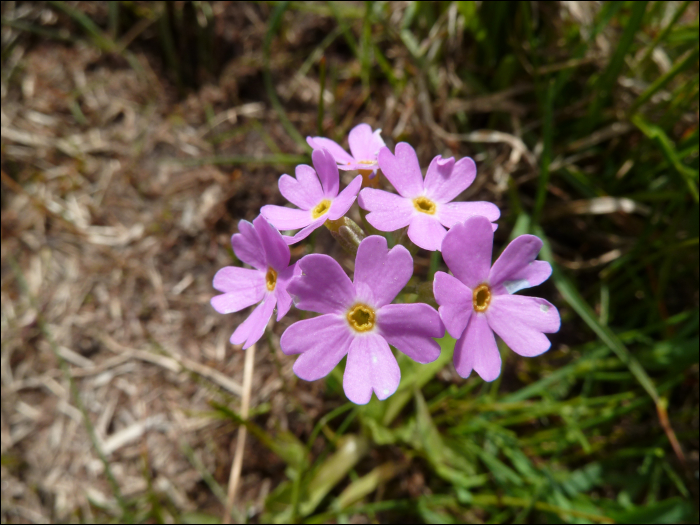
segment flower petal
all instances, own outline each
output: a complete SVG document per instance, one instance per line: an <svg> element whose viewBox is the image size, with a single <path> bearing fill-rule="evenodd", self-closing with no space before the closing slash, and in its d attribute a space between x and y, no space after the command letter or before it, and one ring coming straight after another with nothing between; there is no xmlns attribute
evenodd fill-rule
<svg viewBox="0 0 700 525"><path fill-rule="evenodd" d="M352 339L352 335L346 321L340 316L328 314L294 323L284 332L280 340L280 345L283 352L288 355L301 354L292 367L294 372L298 377L307 381L313 381L327 376L348 352Z"/></svg>
<svg viewBox="0 0 700 525"><path fill-rule="evenodd" d="M293 297L296 307L302 310L308 310L326 314L331 313L345 314L346 310L351 306L355 298L355 291L352 283L339 264L331 257L324 254L311 254L304 257L297 263L302 272L300 276L292 278L287 288L288 293Z"/></svg>
<svg viewBox="0 0 700 525"><path fill-rule="evenodd" d="M500 216L500 210L495 204L484 201L475 201L473 202L454 202L438 205L436 215L439 221L447 228L453 228L458 222L463 222L474 216L483 216L493 222L497 220Z"/></svg>
<svg viewBox="0 0 700 525"><path fill-rule="evenodd" d="M543 333L553 333L558 331L560 327L560 316L555 306L541 298L514 295L492 295L491 303L485 314L491 327L513 351L522 356L530 357L538 355L548 350L552 344Z"/></svg>
<svg viewBox="0 0 700 525"><path fill-rule="evenodd" d="M296 179L286 174L280 177L278 184L281 193L288 201L302 209L309 210L319 203L323 198L323 193L320 182L316 173L310 166L302 165L296 166Z"/></svg>
<svg viewBox="0 0 700 525"><path fill-rule="evenodd" d="M265 252L267 264L279 272L287 268L289 264L291 254L288 246L282 236L264 216L259 215L253 222L260 239L261 244Z"/></svg>
<svg viewBox="0 0 700 525"><path fill-rule="evenodd" d="M215 310L220 313L225 314L239 311L262 300L265 290L265 280L264 273L258 270L235 267L223 267L214 275L213 288L226 293L211 298L211 303Z"/></svg>
<svg viewBox="0 0 700 525"><path fill-rule="evenodd" d="M445 229L435 217L422 213L416 213L412 219L407 233L410 240L415 244L421 248L432 251L440 250L443 239L446 233Z"/></svg>
<svg viewBox="0 0 700 525"><path fill-rule="evenodd" d="M332 155L327 150L321 149L312 151L312 161L322 185L325 198L334 198L338 195L339 185L339 173L337 164Z"/></svg>
<svg viewBox="0 0 700 525"><path fill-rule="evenodd" d="M428 197L439 203L446 203L451 201L472 184L476 175L476 166L474 162L471 158L467 157L460 159L456 164L454 158L443 159L441 156L437 156L431 162L426 173L424 186Z"/></svg>
<svg viewBox="0 0 700 525"><path fill-rule="evenodd" d="M241 325L235 330L230 339L230 342L235 345L243 344L243 350L247 349L261 338L270 319L276 303L276 299L275 294L267 293L264 299Z"/></svg>
<svg viewBox="0 0 700 525"><path fill-rule="evenodd" d="M435 309L424 303L415 303L413 304L389 304L381 308L377 313L377 325L380 333L390 345L395 347L415 361L422 364L430 363L439 357L441 349L439 345L433 338L444 337L445 329L438 313Z"/></svg>
<svg viewBox="0 0 700 525"><path fill-rule="evenodd" d="M307 143L314 149L326 149L338 164L346 164L354 162L353 157L349 154L338 144L330 139L322 137L307 137Z"/></svg>
<svg viewBox="0 0 700 525"><path fill-rule="evenodd" d="M305 210L274 205L266 205L261 208L261 214L276 228L281 231L298 229L308 226L313 220L309 211Z"/></svg>
<svg viewBox="0 0 700 525"><path fill-rule="evenodd" d="M360 192L358 200L359 206L371 212L365 217L371 225L381 231L394 231L409 225L414 212L414 208L412 202L404 197L381 190L369 188L365 188Z"/></svg>
<svg viewBox="0 0 700 525"><path fill-rule="evenodd" d="M473 289L487 280L490 271L493 243L493 231L490 220L482 216L475 216L462 223L457 224L445 235L442 247L442 255L447 265L454 275L468 287Z"/></svg>
<svg viewBox="0 0 700 525"><path fill-rule="evenodd" d="M326 216L321 216L320 218L315 220L292 236L282 236L287 245L292 245L304 239L310 235L314 231L323 225L326 219Z"/></svg>
<svg viewBox="0 0 700 525"><path fill-rule="evenodd" d="M354 337L350 346L343 381L344 391L349 400L357 404L364 404L369 403L373 390L380 400L384 400L394 393L398 387L400 380L400 370L396 360L384 338L378 334L368 334Z"/></svg>
<svg viewBox="0 0 700 525"><path fill-rule="evenodd" d="M264 250L261 244L257 233L252 223L241 219L238 224L239 233L233 235L231 240L233 249L236 256L239 260L260 270L267 270L267 264Z"/></svg>
<svg viewBox="0 0 700 525"><path fill-rule="evenodd" d="M371 127L367 124L359 124L350 131L348 138L349 147L355 162L366 161L373 161L377 159L377 155L380 149L384 146L384 142L381 138L379 134L381 130L372 131Z"/></svg>
<svg viewBox="0 0 700 525"><path fill-rule="evenodd" d="M484 381L493 381L500 375L501 367L501 359L494 335L484 314L477 313L472 315L466 329L455 345L453 362L456 370L461 377L467 378L470 374L474 369Z"/></svg>
<svg viewBox="0 0 700 525"><path fill-rule="evenodd" d="M333 201L327 215L329 220L336 220L343 216L351 207L361 187L362 181L362 176L358 175L351 182Z"/></svg>
<svg viewBox="0 0 700 525"><path fill-rule="evenodd" d="M452 337L457 338L461 336L469 321L473 313L473 291L456 278L444 272L439 271L435 273L433 284L433 288L435 299L439 306L439 314L447 330Z"/></svg>
<svg viewBox="0 0 700 525"><path fill-rule="evenodd" d="M384 175L394 187L401 196L412 199L423 193L423 179L415 150L407 143L402 142L397 144L395 149L396 155L392 154L388 147L382 148L379 153L378 158L379 165Z"/></svg>
<svg viewBox="0 0 700 525"><path fill-rule="evenodd" d="M354 286L356 291L357 297L369 303L377 309L390 303L407 283L413 273L413 259L405 247L398 245L388 250L387 241L383 236L374 235L366 238L360 243L355 262Z"/></svg>
<svg viewBox="0 0 700 525"><path fill-rule="evenodd" d="M489 282L493 288L495 293L514 293L522 289L538 285L548 279L552 271L549 262L535 260L543 244L540 238L533 235L521 235L515 239L508 245L492 267L489 276Z"/></svg>
<svg viewBox="0 0 700 525"><path fill-rule="evenodd" d="M289 283L293 277L300 275L302 274L297 262L278 273L276 286L274 292L277 299L277 321L280 321L288 312L292 304L292 299L287 290Z"/></svg>

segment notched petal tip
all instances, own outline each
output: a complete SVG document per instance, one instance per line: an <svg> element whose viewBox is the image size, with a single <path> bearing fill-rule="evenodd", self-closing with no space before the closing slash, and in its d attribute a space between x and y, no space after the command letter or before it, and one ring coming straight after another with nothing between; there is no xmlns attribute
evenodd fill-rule
<svg viewBox="0 0 700 525"><path fill-rule="evenodd" d="M452 157L444 158L440 155L439 154L436 158L436 162L438 166L442 168L450 164L454 164L456 158Z"/></svg>

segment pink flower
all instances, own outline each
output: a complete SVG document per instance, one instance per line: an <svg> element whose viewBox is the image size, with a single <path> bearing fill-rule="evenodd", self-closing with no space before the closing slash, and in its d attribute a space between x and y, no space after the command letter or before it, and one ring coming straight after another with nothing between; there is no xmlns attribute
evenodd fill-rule
<svg viewBox="0 0 700 525"><path fill-rule="evenodd" d="M519 290L541 284L551 275L550 263L535 260L543 243L538 237L530 235L519 236L509 244L492 267L493 230L489 221L486 217L472 217L462 224L457 224L446 234L442 246L442 255L453 276L443 272L436 272L433 285L435 298L439 306L439 312L448 332L457 339L454 354L454 364L459 375L467 378L473 369L486 381L493 381L500 375L501 359L495 340L494 331L515 352L522 356L532 357L547 351L551 344L544 334L557 332L560 327L560 316L555 306L541 298L512 295Z"/></svg>
<svg viewBox="0 0 700 525"><path fill-rule="evenodd" d="M400 195L376 189L366 188L361 191L358 202L361 207L370 212L365 219L380 231L392 231L408 226L408 236L413 243L426 250L439 250L447 229L473 216L484 216L493 222L501 216L498 207L489 202L450 202L473 183L476 173L476 166L471 158L465 157L455 163L454 158L444 159L439 155L430 162L424 181L415 151L408 143L398 143L395 157L388 148L381 148L378 157L379 167Z"/></svg>
<svg viewBox="0 0 700 525"><path fill-rule="evenodd" d="M352 155L348 154L342 147L335 142L327 138L321 137L307 137L307 142L314 150L324 148L329 151L337 163L339 168L346 171L355 170L371 170L376 173L377 165L377 155L379 151L385 144L380 135L381 131L380 129L373 131L368 124L360 124L351 130L348 137L348 142Z"/></svg>
<svg viewBox="0 0 700 525"><path fill-rule="evenodd" d="M299 309L318 312L324 315L295 323L283 333L280 343L284 354L302 354L295 362L293 369L297 376L308 381L320 379L330 373L346 354L348 355L343 384L348 399L357 404L367 404L373 391L381 401L396 392L400 379L400 371L396 360L390 349L391 344L417 362L426 363L434 361L440 355L440 346L432 339L444 336L444 327L437 312L427 304L390 304L413 274L413 261L407 249L400 245L388 250L386 240L380 236L369 236L362 241L357 252L354 283L350 280L337 262L325 254L310 254L298 262L302 273L290 282L288 289Z"/></svg>
<svg viewBox="0 0 700 525"><path fill-rule="evenodd" d="M225 314L239 311L256 303L261 302L245 321L239 325L230 338L230 342L236 345L244 343L243 349L246 349L259 340L277 304L277 322L289 311L292 301L287 289L290 279L300 273L295 264L290 266L290 251L281 234L260 215L251 223L243 220L239 222L239 233L232 236L232 246L235 254L241 261L255 267L251 269L230 266L220 269L214 277L213 284L214 288L225 293L211 298L211 304L217 312Z"/></svg>
<svg viewBox="0 0 700 525"><path fill-rule="evenodd" d="M279 188L282 195L289 201L299 207L299 210L282 206L268 205L261 207L261 213L277 230L292 230L303 228L293 237L283 237L287 244L293 244L305 238L328 219L335 220L343 216L352 205L361 186L362 178L359 174L339 195L339 173L338 168L330 153L322 149L312 151L312 160L316 171L307 165L299 165L296 169L296 179L286 174L279 178Z"/></svg>

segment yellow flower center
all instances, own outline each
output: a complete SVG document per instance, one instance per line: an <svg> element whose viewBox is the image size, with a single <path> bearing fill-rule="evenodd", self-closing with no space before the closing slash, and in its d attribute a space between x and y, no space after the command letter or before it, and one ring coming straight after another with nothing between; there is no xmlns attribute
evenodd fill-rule
<svg viewBox="0 0 700 525"><path fill-rule="evenodd" d="M362 184L362 188L370 187L371 188L379 188L379 180L380 182L379 172L377 172L375 178L369 178L373 175L373 170L359 170L359 173L363 176Z"/></svg>
<svg viewBox="0 0 700 525"><path fill-rule="evenodd" d="M328 199L323 199L317 206L313 208L312 213L312 218L316 219L325 214L330 209L331 203Z"/></svg>
<svg viewBox="0 0 700 525"><path fill-rule="evenodd" d="M277 276L277 272L271 267L269 267L265 277L266 281L266 286L269 291L273 291L276 286Z"/></svg>
<svg viewBox="0 0 700 525"><path fill-rule="evenodd" d="M427 214L431 215L435 214L436 206L434 202L427 198L423 196L414 199L413 204L417 211Z"/></svg>
<svg viewBox="0 0 700 525"><path fill-rule="evenodd" d="M473 304L475 311L480 312L486 311L490 303L491 299L491 291L488 285L484 283L480 285L473 290Z"/></svg>
<svg viewBox="0 0 700 525"><path fill-rule="evenodd" d="M357 162L360 164L373 164L377 161L369 160L361 160Z"/></svg>
<svg viewBox="0 0 700 525"><path fill-rule="evenodd" d="M358 332L366 332L374 328L376 315L373 309L366 305L362 304L356 304L347 312L347 319L352 328Z"/></svg>

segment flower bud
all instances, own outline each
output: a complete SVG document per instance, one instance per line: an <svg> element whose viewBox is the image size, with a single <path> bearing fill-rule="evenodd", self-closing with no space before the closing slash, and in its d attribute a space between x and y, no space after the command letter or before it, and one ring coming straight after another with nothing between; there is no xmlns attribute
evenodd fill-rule
<svg viewBox="0 0 700 525"><path fill-rule="evenodd" d="M353 256L357 254L357 250L361 241L367 236L360 226L348 217L344 216L336 220L326 220L325 225L331 234L345 251Z"/></svg>

